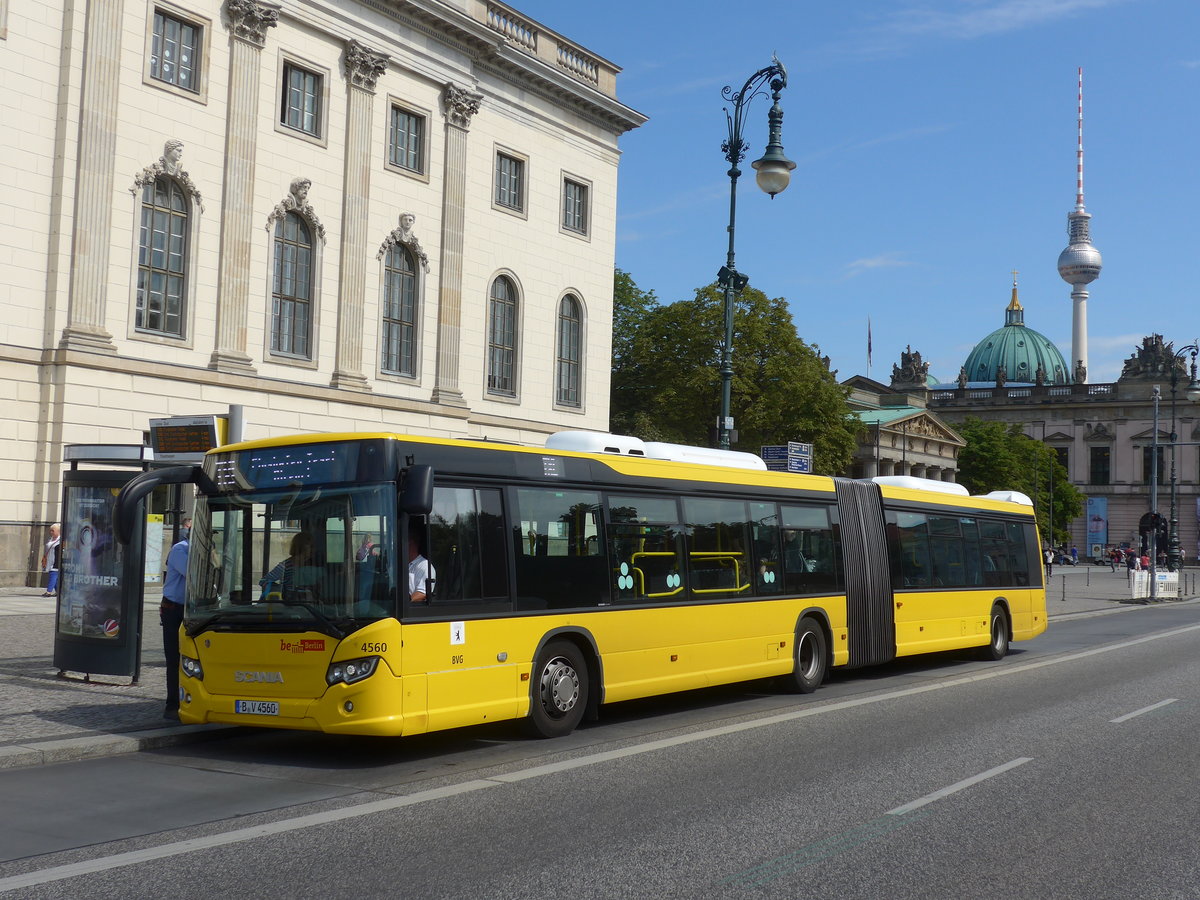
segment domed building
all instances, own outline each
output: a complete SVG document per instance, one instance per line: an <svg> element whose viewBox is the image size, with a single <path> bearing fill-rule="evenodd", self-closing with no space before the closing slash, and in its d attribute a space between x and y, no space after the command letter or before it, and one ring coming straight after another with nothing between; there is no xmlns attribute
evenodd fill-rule
<svg viewBox="0 0 1200 900"><path fill-rule="evenodd" d="M1073 382L1072 372L1058 349L1046 336L1024 324L1024 311L1018 298L1018 289L1014 278L1011 300L1005 311L1005 324L982 339L971 352L960 372L959 381L974 386L984 386L1012 384L1065 385Z"/></svg>

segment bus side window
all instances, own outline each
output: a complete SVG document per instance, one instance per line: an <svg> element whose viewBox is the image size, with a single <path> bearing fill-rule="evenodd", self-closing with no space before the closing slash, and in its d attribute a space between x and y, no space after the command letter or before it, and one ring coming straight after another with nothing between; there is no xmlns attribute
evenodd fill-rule
<svg viewBox="0 0 1200 900"><path fill-rule="evenodd" d="M436 615L438 605L450 602L492 602L508 600L507 550L505 546L501 493L499 489L437 486L434 492L434 504L429 523L430 546L429 559L436 573L433 588L427 603L420 606Z"/></svg>
<svg viewBox="0 0 1200 900"><path fill-rule="evenodd" d="M514 491L516 501L512 521L516 571L517 609L566 609L600 605L608 599L606 565L601 538L600 497L599 492L540 488L519 488Z"/></svg>
<svg viewBox="0 0 1200 900"><path fill-rule="evenodd" d="M979 519L979 527L984 579L984 585L994 587L1006 587L1014 584L1005 532L1005 523L995 520Z"/></svg>
<svg viewBox="0 0 1200 900"><path fill-rule="evenodd" d="M757 568L756 562L748 551L747 527L748 515L745 501L686 497L683 502L685 520L689 532L688 551L689 582L692 594L700 598L750 595Z"/></svg>
<svg viewBox="0 0 1200 900"><path fill-rule="evenodd" d="M897 512L896 516L903 587L929 587L933 581L931 570L927 516L922 513Z"/></svg>
<svg viewBox="0 0 1200 900"><path fill-rule="evenodd" d="M610 528L610 580L613 601L618 603L655 602L683 597L683 539L676 500L664 498L610 495L608 499Z"/></svg>
<svg viewBox="0 0 1200 900"><path fill-rule="evenodd" d="M800 506L781 505L781 530L783 541L783 585L787 593L799 595L837 590L839 581L840 565L838 547L827 506Z"/></svg>
<svg viewBox="0 0 1200 900"><path fill-rule="evenodd" d="M758 594L765 595L778 594L783 592L783 575L780 557L780 532L777 511L774 503L751 502L749 505L753 552L753 563L756 570L754 574Z"/></svg>

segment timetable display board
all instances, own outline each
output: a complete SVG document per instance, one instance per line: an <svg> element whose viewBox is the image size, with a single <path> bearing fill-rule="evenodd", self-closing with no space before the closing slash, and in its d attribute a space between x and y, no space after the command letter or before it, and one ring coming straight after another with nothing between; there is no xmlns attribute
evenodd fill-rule
<svg viewBox="0 0 1200 900"><path fill-rule="evenodd" d="M156 461L179 462L198 462L205 454L223 441L225 419L213 415L202 416L150 419L151 444Z"/></svg>

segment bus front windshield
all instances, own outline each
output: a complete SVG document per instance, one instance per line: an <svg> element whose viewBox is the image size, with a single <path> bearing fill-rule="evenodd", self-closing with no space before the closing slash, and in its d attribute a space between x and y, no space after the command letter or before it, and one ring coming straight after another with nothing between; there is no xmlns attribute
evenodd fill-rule
<svg viewBox="0 0 1200 900"><path fill-rule="evenodd" d="M208 627L237 630L318 630L340 637L372 621L396 615L396 493L394 483L360 485L294 486L198 497L190 546L185 624L192 635Z"/></svg>

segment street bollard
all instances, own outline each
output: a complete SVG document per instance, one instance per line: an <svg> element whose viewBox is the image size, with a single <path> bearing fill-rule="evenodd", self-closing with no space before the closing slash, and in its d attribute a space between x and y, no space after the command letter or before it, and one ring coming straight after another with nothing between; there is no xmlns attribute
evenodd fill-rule
<svg viewBox="0 0 1200 900"><path fill-rule="evenodd" d="M1086 570L1086 574L1087 578L1086 581L1086 585L1090 587L1090 575L1091 567L1089 566Z"/></svg>
<svg viewBox="0 0 1200 900"><path fill-rule="evenodd" d="M1060 576L1062 583L1062 592L1061 601L1064 602L1067 600L1065 595L1066 591L1066 581L1065 576Z"/></svg>

